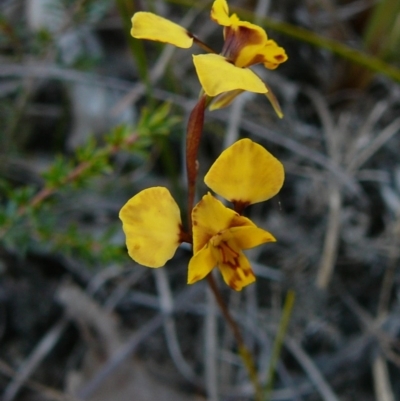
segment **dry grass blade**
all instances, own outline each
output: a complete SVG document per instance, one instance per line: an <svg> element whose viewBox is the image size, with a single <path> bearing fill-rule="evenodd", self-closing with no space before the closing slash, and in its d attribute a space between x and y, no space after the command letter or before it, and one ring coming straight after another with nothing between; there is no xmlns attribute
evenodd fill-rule
<svg viewBox="0 0 400 401"><path fill-rule="evenodd" d="M321 289L326 289L328 286L333 272L337 257L338 247L340 236L340 217L342 205L342 197L340 188L337 183L331 182L329 186L329 208L326 233L323 248L316 280L317 287Z"/></svg>
<svg viewBox="0 0 400 401"><path fill-rule="evenodd" d="M169 351L173 361L181 374L189 381L201 387L203 382L199 379L185 359L182 353L177 336L177 331L174 319L172 315L173 309L173 297L167 274L165 269L156 269L154 272L159 298L159 307L161 312L168 317L164 320L164 330Z"/></svg>
<svg viewBox="0 0 400 401"><path fill-rule="evenodd" d="M387 359L400 368L400 355L397 350L400 350L400 341L382 330L383 320L375 319L356 302L351 295L346 292L342 287L339 291L340 296L343 301L361 322L365 330L375 336L379 343Z"/></svg>
<svg viewBox="0 0 400 401"><path fill-rule="evenodd" d="M48 354L58 341L60 336L68 324L68 319L63 318L52 327L37 345L34 350L24 363L21 366L13 378L13 379L4 391L2 400L6 401L12 401L26 381L30 377L41 362Z"/></svg>
<svg viewBox="0 0 400 401"><path fill-rule="evenodd" d="M373 363L373 376L375 387L375 393L377 401L395 401L391 387L390 383L388 370L386 362L381 355L377 355Z"/></svg>
<svg viewBox="0 0 400 401"><path fill-rule="evenodd" d="M133 355L139 345L144 341L152 334L161 327L167 315L163 313L159 313L136 331L111 357L105 364L84 387L81 388L77 394L79 398L88 399L109 375L113 373L126 359ZM185 307L187 303L194 299L203 288L201 285L186 287L175 299L173 312L177 312Z"/></svg>
<svg viewBox="0 0 400 401"><path fill-rule="evenodd" d="M53 401L81 401L76 398L72 396L63 393L55 389L50 388L34 381L28 379L22 384L32 390L40 394L42 400L43 399ZM8 377L13 378L19 374L15 371L7 364L4 361L0 360L0 373Z"/></svg>
<svg viewBox="0 0 400 401"><path fill-rule="evenodd" d="M395 283L395 275L397 268L400 255L399 251L400 233L400 211L399 209L394 226L393 233L393 238L388 257L388 265L382 282L378 306L378 311L377 315L378 319L383 316L386 315L389 309L390 299L394 283Z"/></svg>
<svg viewBox="0 0 400 401"><path fill-rule="evenodd" d="M88 327L94 328L102 343L104 348L103 350L106 356L112 355L120 346L121 342L119 326L120 323L115 314L108 312L99 305L85 292L75 285L65 283L60 288L58 294L58 299L65 307L67 316L74 320L88 336L92 335Z"/></svg>
<svg viewBox="0 0 400 401"><path fill-rule="evenodd" d="M214 295L208 287L206 293L206 308L204 341L205 351L204 356L206 389L208 398L211 401L219 401L218 390L218 350L217 317L217 309Z"/></svg>
<svg viewBox="0 0 400 401"><path fill-rule="evenodd" d="M352 195L360 195L362 192L360 185L346 172L327 157L321 153L302 144L288 137L283 133L279 133L271 129L269 129L248 119L243 119L241 124L242 128L246 130L256 137L266 139L291 151L303 157L307 160L313 162L334 174L341 184L345 186ZM228 116L227 112L220 112L213 115L214 118L217 118L222 121L225 121Z"/></svg>
<svg viewBox="0 0 400 401"><path fill-rule="evenodd" d="M342 200L341 186L332 177L328 177L329 181L328 185L329 197L329 203L328 201L329 210L324 243L316 280L317 287L321 289L326 289L329 284L337 258L338 246L340 235L340 219ZM339 150L339 137L338 133L335 129L332 117L328 109L328 106L324 98L315 90L309 89L304 92L310 97L322 123L322 128L326 139L328 154L331 160L337 165L341 166L341 158Z"/></svg>
<svg viewBox="0 0 400 401"><path fill-rule="evenodd" d="M399 132L400 128L400 118L397 118L391 123L382 130L371 143L352 160L348 166L348 170L353 172L360 168L364 164L386 143L395 135Z"/></svg>
<svg viewBox="0 0 400 401"><path fill-rule="evenodd" d="M240 123L243 116L243 111L245 106L249 99L252 95L248 93L245 93L236 98L232 105L232 111L230 114L224 139L223 150L230 146L236 141L238 140L240 131Z"/></svg>
<svg viewBox="0 0 400 401"><path fill-rule="evenodd" d="M324 401L339 401L339 399L333 391L312 360L294 339L287 337L285 340L285 344L286 346L300 364L307 374L311 382L312 382Z"/></svg>

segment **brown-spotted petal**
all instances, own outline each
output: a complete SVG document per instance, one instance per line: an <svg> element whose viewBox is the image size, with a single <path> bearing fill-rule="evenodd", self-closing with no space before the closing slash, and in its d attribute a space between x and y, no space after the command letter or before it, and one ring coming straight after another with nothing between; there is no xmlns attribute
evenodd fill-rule
<svg viewBox="0 0 400 401"><path fill-rule="evenodd" d="M232 267L231 265L222 263L218 266L221 273L226 284L236 291L240 291L244 287L254 282L255 280L255 276L252 270L249 262L247 258L242 251L239 251L238 260L238 266Z"/></svg>

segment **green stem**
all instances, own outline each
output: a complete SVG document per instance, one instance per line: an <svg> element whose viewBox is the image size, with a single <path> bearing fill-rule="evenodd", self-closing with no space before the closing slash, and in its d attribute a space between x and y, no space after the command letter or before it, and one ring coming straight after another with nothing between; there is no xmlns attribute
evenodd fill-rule
<svg viewBox="0 0 400 401"><path fill-rule="evenodd" d="M295 299L295 294L293 290L289 290L286 296L282 315L277 334L275 339L268 371L267 374L267 383L265 389L265 393L264 400L268 401L272 392L276 366L277 365L288 326Z"/></svg>

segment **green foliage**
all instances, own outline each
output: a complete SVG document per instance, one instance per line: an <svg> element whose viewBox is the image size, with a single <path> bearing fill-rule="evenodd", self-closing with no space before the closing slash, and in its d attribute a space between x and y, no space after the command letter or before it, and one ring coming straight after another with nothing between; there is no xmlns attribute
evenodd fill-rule
<svg viewBox="0 0 400 401"><path fill-rule="evenodd" d="M156 135L167 135L170 131L172 127L180 121L179 117L169 115L171 110L170 104L166 103L153 112L148 109L143 109L142 114L140 120L138 124L138 132L139 136L144 137L150 138Z"/></svg>
<svg viewBox="0 0 400 401"><path fill-rule="evenodd" d="M64 182L67 178L72 168L72 165L70 161L64 157L60 155L58 155L53 163L46 172L43 173L43 177L46 182L46 186L49 188L57 188L63 185Z"/></svg>
<svg viewBox="0 0 400 401"><path fill-rule="evenodd" d="M32 44L32 51L35 56L44 56L46 53L47 49L54 45L54 38L51 32L47 29L43 27L37 31L33 37Z"/></svg>
<svg viewBox="0 0 400 401"><path fill-rule="evenodd" d="M87 228L82 220L70 213L66 213L65 206L69 199L79 199L83 192L100 191L101 183L107 176L113 178L115 157L122 152L133 156L148 157L154 146L157 146L157 138L167 135L179 120L174 116L170 116L170 105L164 104L154 110L144 109L136 127L125 125L117 126L100 140L92 137L71 156L58 155L42 175L45 184L39 191L33 186L16 187L4 179L0 180L0 245L21 255L32 248L44 252L55 252L80 258L90 264L117 262L127 257L122 241L114 239L122 232L119 221L115 219L100 227L97 233Z"/></svg>

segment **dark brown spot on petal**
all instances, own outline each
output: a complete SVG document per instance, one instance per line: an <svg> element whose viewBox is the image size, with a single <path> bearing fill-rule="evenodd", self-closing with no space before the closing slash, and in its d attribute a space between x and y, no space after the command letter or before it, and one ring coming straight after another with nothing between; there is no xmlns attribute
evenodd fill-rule
<svg viewBox="0 0 400 401"><path fill-rule="evenodd" d="M217 247L220 253L221 257L221 261L224 265L228 265L230 267L235 270L240 267L239 259L240 255L240 254L229 246L227 242L224 241Z"/></svg>
<svg viewBox="0 0 400 401"><path fill-rule="evenodd" d="M234 278L233 278L229 281L228 285L233 289L237 291L239 288L236 283L237 283L238 280Z"/></svg>
<svg viewBox="0 0 400 401"><path fill-rule="evenodd" d="M257 30L252 29L245 27L242 26L234 28L230 27L225 27L224 33L225 38L225 42L221 54L229 60L235 63L243 47L251 45L255 45L259 44L263 42L263 38Z"/></svg>
<svg viewBox="0 0 400 401"><path fill-rule="evenodd" d="M250 202L248 201L235 200L231 200L234 206L234 210L240 215L242 215L245 208L250 205Z"/></svg>

